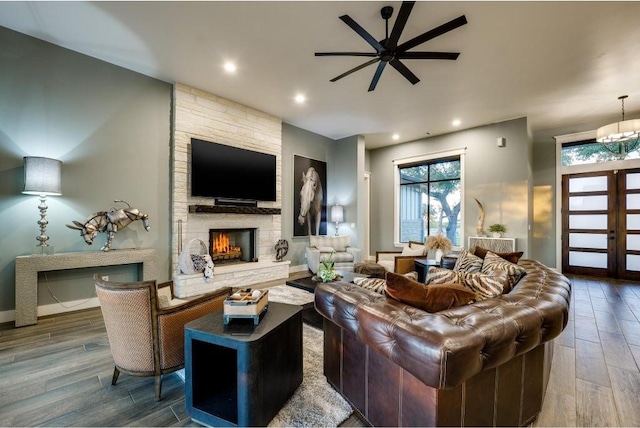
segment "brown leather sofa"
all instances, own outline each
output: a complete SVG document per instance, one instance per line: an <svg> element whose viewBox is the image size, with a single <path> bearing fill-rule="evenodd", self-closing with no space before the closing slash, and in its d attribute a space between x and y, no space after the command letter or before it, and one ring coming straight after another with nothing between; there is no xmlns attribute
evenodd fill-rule
<svg viewBox="0 0 640 428"><path fill-rule="evenodd" d="M571 286L566 277L533 260L520 260L527 272L510 293L468 305L435 313L429 313L398 302L352 284L335 282L319 285L315 292L315 307L324 317L324 372L331 385L342 394L366 421L375 426L523 426L531 424L540 412L549 375L553 349L553 340L567 326Z"/></svg>

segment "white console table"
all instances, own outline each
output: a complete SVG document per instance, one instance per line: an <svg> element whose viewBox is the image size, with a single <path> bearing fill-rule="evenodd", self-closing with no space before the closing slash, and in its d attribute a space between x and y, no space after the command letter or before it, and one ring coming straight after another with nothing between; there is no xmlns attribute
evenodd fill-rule
<svg viewBox="0 0 640 428"><path fill-rule="evenodd" d="M37 281L39 272L105 266L133 264L142 264L142 280L153 280L157 278L156 257L156 249L122 249L103 252L74 252L45 255L29 255L16 257L15 272L15 327L37 324Z"/></svg>
<svg viewBox="0 0 640 428"><path fill-rule="evenodd" d="M474 236L472 237L468 237L468 251L473 253L476 246L480 246L493 252L515 252L516 244L516 238L498 238L482 236Z"/></svg>

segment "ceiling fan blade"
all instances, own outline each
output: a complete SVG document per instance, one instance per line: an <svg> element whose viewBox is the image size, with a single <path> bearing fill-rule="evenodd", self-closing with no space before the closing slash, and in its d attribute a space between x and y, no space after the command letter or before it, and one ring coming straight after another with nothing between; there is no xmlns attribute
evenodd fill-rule
<svg viewBox="0 0 640 428"><path fill-rule="evenodd" d="M330 80L332 82L334 82L353 73L354 72L366 67L378 61L379 61L379 57L374 59L366 62Z"/></svg>
<svg viewBox="0 0 640 428"><path fill-rule="evenodd" d="M343 15L343 16L338 17L343 21L364 39L379 53L384 51L384 47L372 36L362 27L357 23L353 19L347 15Z"/></svg>
<svg viewBox="0 0 640 428"><path fill-rule="evenodd" d="M456 60L460 54L459 52L412 52L408 52L398 53L395 58L402 59L426 59L449 60Z"/></svg>
<svg viewBox="0 0 640 428"><path fill-rule="evenodd" d="M350 52L317 52L316 51L315 56L351 56L372 57L376 57L379 55L376 53Z"/></svg>
<svg viewBox="0 0 640 428"><path fill-rule="evenodd" d="M420 81L418 77L413 73L402 63L396 58L390 61L391 66L395 68L399 72L408 80L414 85Z"/></svg>
<svg viewBox="0 0 640 428"><path fill-rule="evenodd" d="M368 90L369 92L374 90L378 82L385 67L387 62L383 61L381 61L378 66Z"/></svg>
<svg viewBox="0 0 640 428"><path fill-rule="evenodd" d="M403 43L397 47L397 52L404 52L427 41L453 30L467 23L466 17L463 15L450 21L424 33L408 41Z"/></svg>
<svg viewBox="0 0 640 428"><path fill-rule="evenodd" d="M397 43L402 33L410 14L415 3L415 1L404 1L401 6L394 24L391 34L387 43L387 49L393 50L397 47Z"/></svg>

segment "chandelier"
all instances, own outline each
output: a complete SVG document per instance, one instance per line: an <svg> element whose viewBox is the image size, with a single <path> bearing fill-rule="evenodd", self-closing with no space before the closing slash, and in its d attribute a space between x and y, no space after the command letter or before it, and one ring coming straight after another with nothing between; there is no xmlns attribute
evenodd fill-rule
<svg viewBox="0 0 640 428"><path fill-rule="evenodd" d="M619 159L624 159L628 153L637 150L640 143L640 119L630 120L624 121L624 101L628 96L624 95L617 98L622 102L622 121L614 123L598 128L596 132L596 141L602 144L605 148Z"/></svg>

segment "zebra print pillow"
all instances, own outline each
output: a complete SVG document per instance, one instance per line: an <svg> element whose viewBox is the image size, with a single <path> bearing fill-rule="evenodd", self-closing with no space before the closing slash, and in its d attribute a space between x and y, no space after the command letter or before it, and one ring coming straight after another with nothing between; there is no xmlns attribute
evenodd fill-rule
<svg viewBox="0 0 640 428"><path fill-rule="evenodd" d="M446 269L431 267L428 272L426 283L427 285L434 284L443 284L460 283L472 291L477 294L479 300L497 296L503 293L504 287L510 282L507 273L503 271L497 270L492 274L472 273L461 271L454 271Z"/></svg>
<svg viewBox="0 0 640 428"><path fill-rule="evenodd" d="M482 300L498 296L503 293L505 286L509 284L509 279L506 271L496 270L493 274L471 273L460 271L458 274L460 278L460 282L465 286L477 294L477 300Z"/></svg>
<svg viewBox="0 0 640 428"><path fill-rule="evenodd" d="M360 277L356 277L353 281L354 284L366 289L368 289L381 294L384 294L386 283L386 279L380 278ZM403 274L403 276L414 281L417 281L417 272L413 271Z"/></svg>
<svg viewBox="0 0 640 428"><path fill-rule="evenodd" d="M505 290L507 294L526 272L526 271L523 267L505 260L501 257L491 251L487 251L484 260L482 268L482 273L490 275L499 270L507 273L508 277L508 284Z"/></svg>
<svg viewBox="0 0 640 428"><path fill-rule="evenodd" d="M470 253L467 249L462 249L462 250L454 266L453 270L459 272L461 271L471 273L480 272L483 266L483 259Z"/></svg>
<svg viewBox="0 0 640 428"><path fill-rule="evenodd" d="M452 270L442 268L434 267L433 266L429 268L427 276L425 282L427 285L432 284L448 284L460 282L458 278L458 273Z"/></svg>

